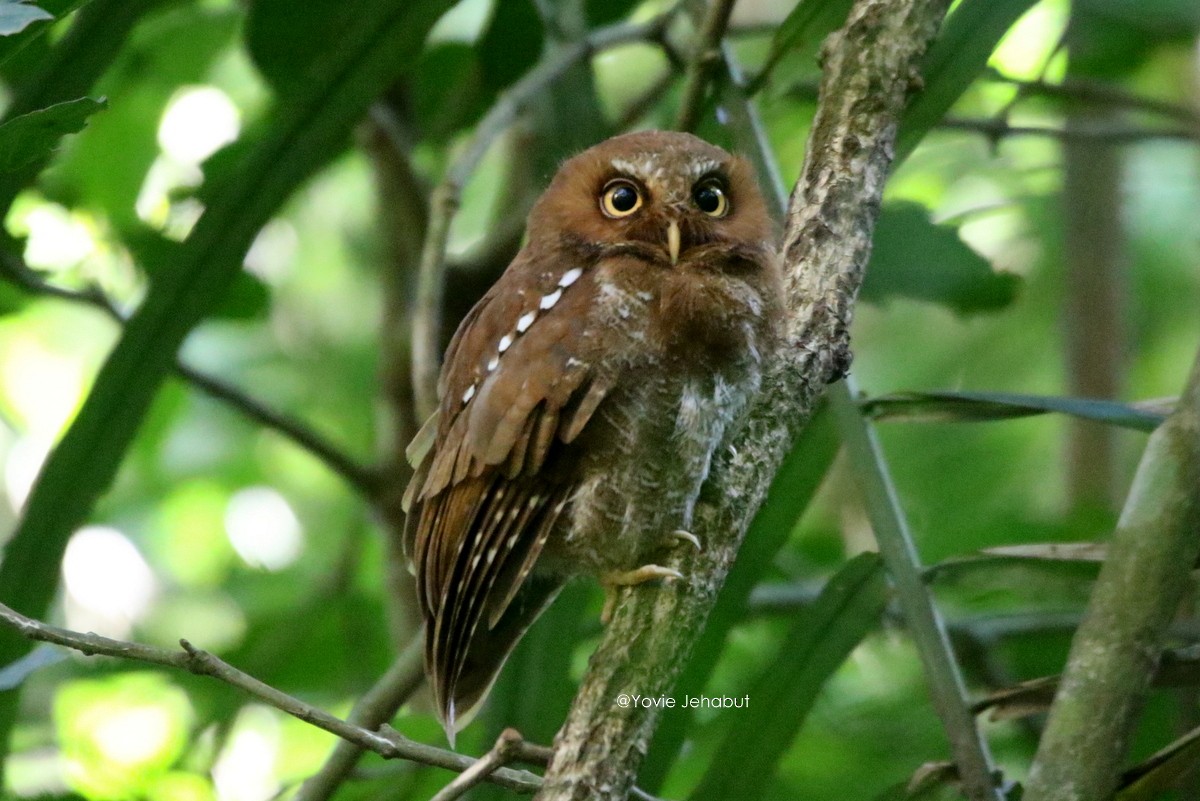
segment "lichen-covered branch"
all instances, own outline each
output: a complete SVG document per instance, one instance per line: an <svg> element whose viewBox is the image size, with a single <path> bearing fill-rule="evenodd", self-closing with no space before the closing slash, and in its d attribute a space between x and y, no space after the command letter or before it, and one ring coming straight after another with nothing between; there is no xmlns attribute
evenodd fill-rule
<svg viewBox="0 0 1200 801"><path fill-rule="evenodd" d="M1068 660L1027 785L1025 801L1100 801L1112 797L1126 756L1136 714L1159 661L1164 634L1181 600L1200 548L1200 394L1200 358L1199 354L1177 408L1150 437L1090 600L1088 611L1074 638Z"/></svg>
<svg viewBox="0 0 1200 801"><path fill-rule="evenodd" d="M607 628L556 743L555 755L537 797L543 801L626 798L659 717L656 709L617 702L620 695L653 697L668 694L696 639L746 531L789 444L806 421L827 382L837 377L848 360L848 329L892 155L897 121L918 72L918 61L946 11L948 0L859 0L844 29L827 43L823 86L804 171L793 193L784 242L789 316L786 344L767 372L761 394L742 425L720 451L697 508L694 529L705 549L680 565L687 578L666 587L647 586L630 589Z"/></svg>

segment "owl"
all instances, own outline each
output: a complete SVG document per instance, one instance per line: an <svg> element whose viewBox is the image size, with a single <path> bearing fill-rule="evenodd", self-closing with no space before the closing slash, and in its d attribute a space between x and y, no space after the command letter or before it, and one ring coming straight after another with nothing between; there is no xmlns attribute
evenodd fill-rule
<svg viewBox="0 0 1200 801"><path fill-rule="evenodd" d="M688 530L696 500L722 434L758 387L761 363L779 338L781 283L773 226L748 163L690 134L652 131L622 135L602 142L565 162L528 215L526 243L500 278L463 320L448 348L439 382L439 408L408 450L416 469L406 494L408 516L404 535L425 623L425 665L438 711L450 741L479 708L513 646L569 579L595 576L608 593L604 617L611 611L617 587L684 577L665 565L673 548L702 546Z"/></svg>

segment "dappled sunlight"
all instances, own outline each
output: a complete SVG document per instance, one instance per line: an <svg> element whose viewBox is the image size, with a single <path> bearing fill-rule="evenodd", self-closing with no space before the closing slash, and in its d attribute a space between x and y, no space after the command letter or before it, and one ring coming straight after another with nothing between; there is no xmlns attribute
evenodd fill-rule
<svg viewBox="0 0 1200 801"><path fill-rule="evenodd" d="M212 771L214 783L219 801L267 801L279 791L279 783L275 776L275 763L279 756L281 732L277 711L258 705L250 705L241 710L234 724L233 730Z"/></svg>
<svg viewBox="0 0 1200 801"><path fill-rule="evenodd" d="M73 629L91 631L115 638L128 637L135 622L145 614L158 592L158 583L148 564L130 540L116 529L102 526L88 526L76 532L67 545L62 568L64 584L67 592L66 605L67 625Z"/></svg>
<svg viewBox="0 0 1200 801"><path fill-rule="evenodd" d="M241 490L230 499L225 515L225 527L230 542L239 555L248 565L270 571L282 570L294 562L301 554L304 544L302 530L299 521L287 500L275 490L260 486Z"/></svg>

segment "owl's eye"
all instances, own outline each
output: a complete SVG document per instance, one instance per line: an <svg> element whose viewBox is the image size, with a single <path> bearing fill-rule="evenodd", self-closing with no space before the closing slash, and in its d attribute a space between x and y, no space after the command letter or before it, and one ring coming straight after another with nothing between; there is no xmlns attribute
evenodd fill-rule
<svg viewBox="0 0 1200 801"><path fill-rule="evenodd" d="M696 186L693 192L693 199L699 209L709 216L718 218L723 217L728 213L729 204L725 193L719 184L714 181L707 181Z"/></svg>
<svg viewBox="0 0 1200 801"><path fill-rule="evenodd" d="M601 209L606 216L613 218L619 218L627 216L636 211L643 203L642 196L638 188L629 181L618 179L608 183L605 187L601 199Z"/></svg>

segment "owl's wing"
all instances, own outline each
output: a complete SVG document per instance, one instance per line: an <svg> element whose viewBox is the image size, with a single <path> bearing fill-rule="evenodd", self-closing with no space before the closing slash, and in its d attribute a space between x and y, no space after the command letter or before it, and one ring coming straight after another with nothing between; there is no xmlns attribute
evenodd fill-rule
<svg viewBox="0 0 1200 801"><path fill-rule="evenodd" d="M512 647L558 590L560 581L528 578L546 540L574 493L574 455L568 446L579 435L613 385L613 378L595 363L587 323L594 286L583 270L567 270L547 292L547 278L515 264L464 320L450 346L440 385L441 400L433 443L423 455L409 489L410 511L406 528L406 548L416 572L420 604L427 622L426 665L448 734L464 725L482 700Z"/></svg>

